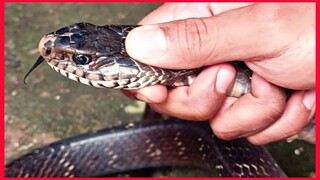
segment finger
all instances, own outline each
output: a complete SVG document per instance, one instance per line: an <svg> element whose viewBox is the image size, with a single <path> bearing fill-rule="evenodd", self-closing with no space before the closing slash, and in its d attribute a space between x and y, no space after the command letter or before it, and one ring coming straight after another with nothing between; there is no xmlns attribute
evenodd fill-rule
<svg viewBox="0 0 320 180"><path fill-rule="evenodd" d="M208 17L213 15L211 10L209 7L208 3L166 3L161 6L143 18L138 24L144 24L142 25L150 24L161 23L175 20L184 19L192 17Z"/></svg>
<svg viewBox="0 0 320 180"><path fill-rule="evenodd" d="M219 2L217 3L209 3L209 6L211 10L212 10L214 15L217 15L223 12L242 7L254 4L252 3L223 3Z"/></svg>
<svg viewBox="0 0 320 180"><path fill-rule="evenodd" d="M197 77L194 81L191 86L187 87L174 88L169 90L167 98L163 103L153 104L149 105L156 111L163 114L166 114L180 118L192 120L206 120L212 117L217 112L225 98L228 93L233 85L236 72L234 67L229 64L223 64L221 65L213 66L205 68Z"/></svg>
<svg viewBox="0 0 320 180"><path fill-rule="evenodd" d="M311 113L314 108L315 94L315 90L311 91L297 91L292 94L289 99L287 105L283 114L276 122L266 129L258 133L248 137L248 139L251 143L259 145L267 144L267 143L287 138L297 133L303 129L310 121L312 116Z"/></svg>
<svg viewBox="0 0 320 180"><path fill-rule="evenodd" d="M165 101L167 94L167 88L166 86L158 85L152 85L154 86L149 86L141 89L135 90L121 90L125 95L133 99L143 101L147 103L160 103L164 101Z"/></svg>
<svg viewBox="0 0 320 180"><path fill-rule="evenodd" d="M285 99L286 99L284 91L278 87L271 84L266 81L259 76L253 73L252 80L252 92L244 95L235 101L234 98L229 98L224 103L220 110L210 121L211 126L215 134L220 138L228 140L249 135L266 128L280 117L282 113L285 106Z"/></svg>
<svg viewBox="0 0 320 180"><path fill-rule="evenodd" d="M145 63L156 66L166 68L185 69L194 68L239 59L248 59L271 58L278 55L283 49L284 45L281 38L276 38L284 35L279 33L277 24L273 19L266 15L261 6L254 4L245 7L227 11L216 16L204 18L196 18L181 20L158 24L142 26L134 29L129 33L126 39L126 50L131 57ZM272 13L270 6L268 10Z"/></svg>
<svg viewBox="0 0 320 180"><path fill-rule="evenodd" d="M129 90L127 90L121 89L121 92L128 97L134 100L137 100L135 96L135 94L136 94L134 90L133 91Z"/></svg>
<svg viewBox="0 0 320 180"><path fill-rule="evenodd" d="M166 3L161 6L143 18L139 23L139 24L144 25L149 24L162 23L177 20L192 18L208 17L222 13L222 12L234 9L252 4L253 3Z"/></svg>

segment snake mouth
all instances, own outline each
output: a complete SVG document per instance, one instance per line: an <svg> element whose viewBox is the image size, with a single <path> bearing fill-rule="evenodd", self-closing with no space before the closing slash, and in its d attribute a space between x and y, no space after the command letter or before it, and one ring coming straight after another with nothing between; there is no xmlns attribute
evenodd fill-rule
<svg viewBox="0 0 320 180"><path fill-rule="evenodd" d="M60 67L51 63L52 61L49 63L48 63L52 68L60 74L70 79L81 83L87 85L98 88L117 88L121 82L120 82L117 80L105 80L102 74L100 73L91 73L93 72L83 70L78 68L70 72L72 68L70 65L67 65L63 68Z"/></svg>

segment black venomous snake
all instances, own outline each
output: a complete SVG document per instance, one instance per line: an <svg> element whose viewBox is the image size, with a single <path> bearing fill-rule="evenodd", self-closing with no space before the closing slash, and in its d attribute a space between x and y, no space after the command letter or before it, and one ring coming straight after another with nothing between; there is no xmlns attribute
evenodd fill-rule
<svg viewBox="0 0 320 180"><path fill-rule="evenodd" d="M200 122L182 121L172 117L165 120L157 116L148 108L141 123L107 129L94 133L86 134L63 140L33 151L7 164L5 168L5 177L84 177L101 176L140 168L178 165L197 166L212 171L216 171L221 176L248 177L282 177L286 176L271 156L263 147L251 145L244 139L225 141L218 139L212 132L207 122ZM158 68L140 63L129 57L124 49L124 41L128 32L137 26L124 26L114 25L98 26L88 23L76 23L46 35L40 40L39 48L41 56L28 73L25 78L40 64L45 60L52 67L61 74L79 82L99 88L117 88L134 89L156 84L161 84L173 86L189 85L200 69L182 70L171 70ZM250 91L250 71L240 63L233 62L238 71L235 85L229 96L238 97ZM152 119L161 119L156 122Z"/></svg>

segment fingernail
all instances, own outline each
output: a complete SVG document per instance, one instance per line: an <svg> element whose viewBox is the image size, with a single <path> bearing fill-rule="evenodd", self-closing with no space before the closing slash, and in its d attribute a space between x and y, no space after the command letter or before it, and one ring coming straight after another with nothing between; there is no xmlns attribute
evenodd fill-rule
<svg viewBox="0 0 320 180"><path fill-rule="evenodd" d="M219 93L224 94L226 94L229 89L229 88L234 80L235 72L234 72L228 68L226 68L222 66L219 70L217 76L216 85L216 89Z"/></svg>
<svg viewBox="0 0 320 180"><path fill-rule="evenodd" d="M304 105L307 109L312 110L315 102L315 90L308 90L310 91L306 91L304 95L303 102Z"/></svg>
<svg viewBox="0 0 320 180"><path fill-rule="evenodd" d="M140 101L146 102L147 103L151 103L151 101L147 98L141 94L137 93L136 95L135 93L135 98Z"/></svg>
<svg viewBox="0 0 320 180"><path fill-rule="evenodd" d="M157 26L153 25L146 25L148 26L143 26L133 29L128 35L126 41L126 49L130 56L136 59L148 61L149 59L153 59L158 58L162 56L166 53L167 48L166 39L163 30Z"/></svg>

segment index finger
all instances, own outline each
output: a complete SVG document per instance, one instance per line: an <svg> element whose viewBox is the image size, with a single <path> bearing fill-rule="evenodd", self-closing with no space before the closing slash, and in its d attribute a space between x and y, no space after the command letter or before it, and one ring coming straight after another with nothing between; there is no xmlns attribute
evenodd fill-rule
<svg viewBox="0 0 320 180"><path fill-rule="evenodd" d="M166 3L161 6L153 11L142 19L138 24L142 25L160 23L177 20L191 18L209 17L215 15L219 14L225 11L238 8L252 4L253 3Z"/></svg>

